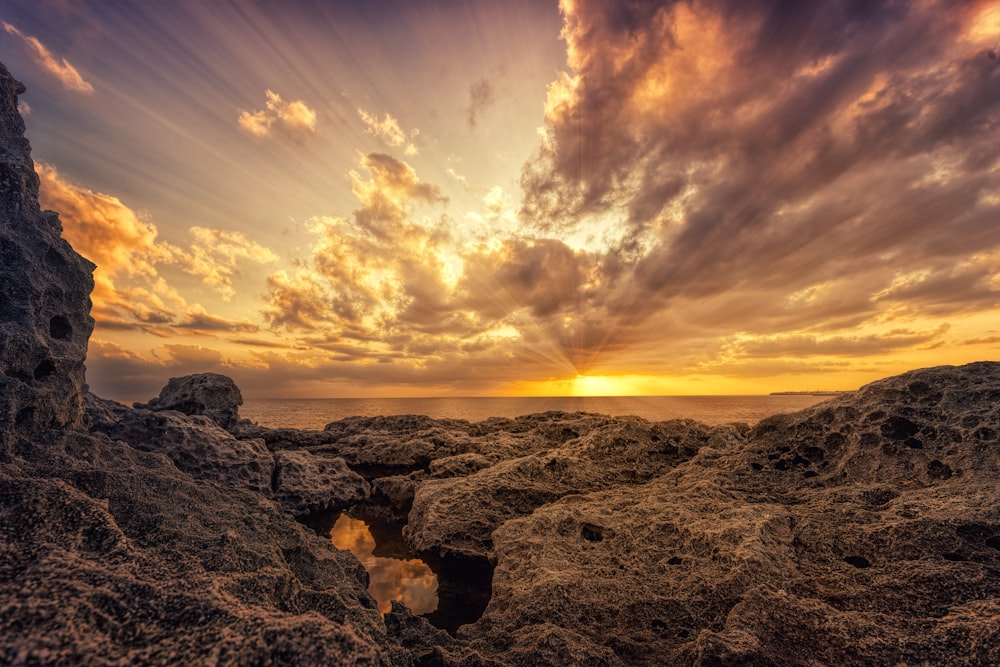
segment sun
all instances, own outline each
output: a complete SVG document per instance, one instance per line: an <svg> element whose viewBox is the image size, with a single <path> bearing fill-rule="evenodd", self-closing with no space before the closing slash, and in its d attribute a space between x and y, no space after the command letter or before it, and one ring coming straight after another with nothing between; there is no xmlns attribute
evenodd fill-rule
<svg viewBox="0 0 1000 667"><path fill-rule="evenodd" d="M634 395L635 390L629 382L620 377L613 376L579 374L570 381L569 396L601 396Z"/></svg>

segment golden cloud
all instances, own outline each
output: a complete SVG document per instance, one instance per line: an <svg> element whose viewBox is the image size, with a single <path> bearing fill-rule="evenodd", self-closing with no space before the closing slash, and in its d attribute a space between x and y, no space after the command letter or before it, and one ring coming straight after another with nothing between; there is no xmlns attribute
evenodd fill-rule
<svg viewBox="0 0 1000 667"><path fill-rule="evenodd" d="M259 263L271 263L279 258L274 252L247 238L244 234L233 231L217 230L200 227L193 227L189 230L195 240L180 262L185 270L194 275L201 277L204 283L215 287L226 301L231 300L236 294L232 279L237 270L238 260L247 260Z"/></svg>
<svg viewBox="0 0 1000 667"><path fill-rule="evenodd" d="M160 274L161 265L178 266L218 289L224 298L234 292L233 281L239 260L270 262L277 258L271 251L246 239L242 234L197 227L190 229L195 241L187 249L159 240L156 226L142 217L116 197L92 191L69 182L52 166L36 162L36 171L40 180L40 204L59 212L64 236L76 250L96 264L93 314L100 327L141 328L162 335L169 335L169 325L201 332L256 330L250 323L228 321L208 314L200 304L190 302Z"/></svg>
<svg viewBox="0 0 1000 667"><path fill-rule="evenodd" d="M279 94L267 88L266 93L265 109L253 111L241 110L237 120L240 127L253 136L262 138L270 136L276 126L282 127L294 136L311 135L316 131L317 115L303 100L284 101Z"/></svg>
<svg viewBox="0 0 1000 667"><path fill-rule="evenodd" d="M408 140L416 137L419 133L416 129L408 136L401 128L397 119L387 112L381 120L375 115L369 113L362 108L358 108L357 113L365 125L367 133L380 139L388 146L396 147L405 145L404 153L409 156L417 155L419 151L413 142Z"/></svg>

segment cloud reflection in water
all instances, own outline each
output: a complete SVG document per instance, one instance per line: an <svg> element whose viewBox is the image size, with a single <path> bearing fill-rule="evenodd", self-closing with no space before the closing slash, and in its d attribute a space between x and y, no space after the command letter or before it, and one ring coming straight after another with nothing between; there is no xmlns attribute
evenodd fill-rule
<svg viewBox="0 0 1000 667"><path fill-rule="evenodd" d="M416 615L433 612L438 606L438 586L437 577L423 561L416 559L400 559L374 556L375 541L366 523L343 514L337 520L329 533L334 547L347 550L354 554L367 570L370 576L369 591L376 599L383 614L390 610L392 600L400 600Z"/></svg>

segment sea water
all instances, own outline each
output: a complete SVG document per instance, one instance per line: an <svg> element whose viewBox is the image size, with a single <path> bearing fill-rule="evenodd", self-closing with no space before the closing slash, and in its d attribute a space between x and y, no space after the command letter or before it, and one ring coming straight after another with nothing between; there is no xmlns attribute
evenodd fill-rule
<svg viewBox="0 0 1000 667"><path fill-rule="evenodd" d="M493 417L512 417L549 411L584 412L618 416L635 415L654 422L680 418L686 418L713 425L734 422L753 424L773 414L795 412L825 400L830 396L800 395L751 395L745 396L526 397L420 398L254 399L247 399L240 409L240 415L265 427L282 428L322 429L328 423L352 416L373 416L408 414L425 415L435 419L452 418L477 422Z"/></svg>

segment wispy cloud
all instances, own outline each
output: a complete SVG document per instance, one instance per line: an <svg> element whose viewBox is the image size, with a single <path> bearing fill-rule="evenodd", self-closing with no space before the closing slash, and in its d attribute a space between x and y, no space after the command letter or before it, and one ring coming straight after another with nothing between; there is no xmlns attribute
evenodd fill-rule
<svg viewBox="0 0 1000 667"><path fill-rule="evenodd" d="M36 38L25 34L14 26L6 22L0 22L7 33L21 39L27 48L30 55L37 65L50 74L56 77L67 90L90 94L94 91L93 86L82 77L75 67L64 58L58 59Z"/></svg>
<svg viewBox="0 0 1000 667"><path fill-rule="evenodd" d="M393 147L405 146L404 154L408 156L418 155L419 151L412 139L419 135L419 130L414 130L408 134L401 128L397 119L387 112L380 120L377 115L371 114L359 107L357 113L366 127L366 131L371 135L377 137L387 145Z"/></svg>
<svg viewBox="0 0 1000 667"><path fill-rule="evenodd" d="M231 300L236 294L233 283L233 278L237 271L237 262L241 259L263 264L275 262L279 258L273 251L247 238L244 234L232 231L211 229L200 227L191 227L190 232L195 240L181 261L185 270L194 275L201 277L204 283L216 288L224 300Z"/></svg>
<svg viewBox="0 0 1000 667"><path fill-rule="evenodd" d="M467 119L470 128L475 128L479 117L483 113L494 103L496 98L493 86L489 79L483 79L469 86L469 104L467 110Z"/></svg>
<svg viewBox="0 0 1000 667"><path fill-rule="evenodd" d="M294 136L312 135L316 132L317 114L303 100L286 101L278 94L269 89L265 91L266 100L264 109L252 111L241 110L237 120L238 124L243 130L256 137L270 137L276 128L284 129Z"/></svg>

